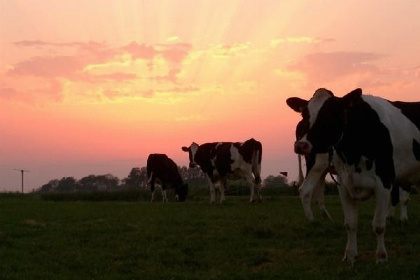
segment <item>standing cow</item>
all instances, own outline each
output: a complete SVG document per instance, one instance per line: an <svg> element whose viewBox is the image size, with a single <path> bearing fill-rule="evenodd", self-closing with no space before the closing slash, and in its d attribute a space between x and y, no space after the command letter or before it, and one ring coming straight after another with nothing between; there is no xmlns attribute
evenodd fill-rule
<svg viewBox="0 0 420 280"><path fill-rule="evenodd" d="M347 233L347 242L344 259L352 263L358 253L357 244L358 202L368 199L372 195L376 196L376 208L373 220L373 229L377 236L377 247L376 256L378 262L385 261L387 257L384 241L384 236L390 196L394 206L398 201L399 191L397 185L405 187L420 182L420 102L392 102L375 96L363 95L361 89L357 89L341 98L335 97L331 91L324 89L318 89L309 101L295 97L287 99L287 104L297 112L301 112L307 132L301 139L295 142L295 152L299 154L308 155L312 153L327 153L332 147L334 150L333 163L340 180L339 190L343 208Z"/></svg>
<svg viewBox="0 0 420 280"><path fill-rule="evenodd" d="M163 202L168 201L166 193L166 190L171 188L174 189L175 197L180 201L185 201L188 191L188 185L183 183L183 181L177 166L174 161L164 154L149 154L147 161L147 169L148 183L150 183L152 195L151 201L153 202L154 198L155 190L155 184L156 182L160 184L162 189L162 196Z"/></svg>
<svg viewBox="0 0 420 280"><path fill-rule="evenodd" d="M332 149L327 153L318 153L320 154L313 153L303 156L306 164L306 174L304 179L303 177L301 155L298 155L299 163L299 192L305 216L309 221L313 221L314 219L311 207L311 199L313 198L318 206L323 216L332 219L330 214L325 207L325 197L324 193L325 187L325 178L328 172L333 171L331 163L332 157ZM296 127L296 141L299 141L306 133L305 121L301 120Z"/></svg>
<svg viewBox="0 0 420 280"><path fill-rule="evenodd" d="M242 143L222 142L207 143L199 145L193 142L189 147L182 147L182 150L189 153L190 167L200 166L202 170L208 177L210 185L210 199L211 203L215 203L215 184L219 183L220 187L220 201L222 204L225 200L225 193L226 180L230 179L234 180L244 178L250 185L250 202L254 202L255 191L257 194L257 200L260 201L261 176L262 144L254 139L250 139Z"/></svg>
<svg viewBox="0 0 420 280"><path fill-rule="evenodd" d="M301 159L302 155L298 154L299 168L299 192L305 216L309 221L313 221L314 219L313 213L311 207L311 198L315 201L319 208L323 216L332 219L332 218L325 206L325 197L324 193L325 189L325 178L327 173L336 174L335 170L332 164L333 148L327 153L316 153L312 152L310 155L303 156L306 164L306 174L305 179L303 176ZM407 205L409 200L409 194L410 188L400 188L399 192L400 216L400 221L407 221L408 219ZM296 141L300 140L307 132L302 121L300 121L296 127ZM395 218L395 206L391 204L388 214L389 218Z"/></svg>

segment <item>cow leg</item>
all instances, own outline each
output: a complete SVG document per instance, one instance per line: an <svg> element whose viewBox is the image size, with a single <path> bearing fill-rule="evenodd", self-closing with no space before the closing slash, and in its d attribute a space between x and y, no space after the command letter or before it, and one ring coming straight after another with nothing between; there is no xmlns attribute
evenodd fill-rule
<svg viewBox="0 0 420 280"><path fill-rule="evenodd" d="M388 212L390 196L390 190L384 188L382 184L378 184L376 192L376 207L372 225L377 238L377 253L376 251L377 262L382 262L387 260L387 253L385 247L384 238L386 226L386 219Z"/></svg>
<svg viewBox="0 0 420 280"><path fill-rule="evenodd" d="M404 189L400 187L399 190L399 194L400 216L400 220L403 221L407 221L408 219L407 205L409 200L409 192L405 191ZM396 207L394 206L390 203L388 213L387 218L392 219L396 218L395 217L396 211Z"/></svg>
<svg viewBox="0 0 420 280"><path fill-rule="evenodd" d="M154 200L155 189L153 188L152 192L151 193L151 202L155 201Z"/></svg>
<svg viewBox="0 0 420 280"><path fill-rule="evenodd" d="M322 216L331 220L332 220L332 218L325 206L325 179L321 179L315 188L314 195L314 199L320 210L322 214Z"/></svg>
<svg viewBox="0 0 420 280"><path fill-rule="evenodd" d="M299 192L304 212L305 216L307 220L312 221L314 220L313 213L311 207L311 202L314 191L317 187L321 179L322 181L323 179L319 173L312 171L314 172L310 172L306 178L303 183L299 188Z"/></svg>
<svg viewBox="0 0 420 280"><path fill-rule="evenodd" d="M166 187L166 184L162 183L161 185L162 191L162 202L168 202Z"/></svg>
<svg viewBox="0 0 420 280"><path fill-rule="evenodd" d="M154 196L156 188L155 187L155 178L153 177L153 173L149 180L151 191L151 202L155 201L154 200Z"/></svg>
<svg viewBox="0 0 420 280"><path fill-rule="evenodd" d="M245 176L245 180L246 180L250 187L250 203L253 203L255 200L255 196L256 184L254 184L254 180L251 174ZM259 189L257 192L259 196Z"/></svg>
<svg viewBox="0 0 420 280"><path fill-rule="evenodd" d="M213 182L211 182L209 183L210 197L210 203L215 203L215 186Z"/></svg>
<svg viewBox="0 0 420 280"><path fill-rule="evenodd" d="M167 193L167 191L162 189L162 201L164 202L168 202Z"/></svg>
<svg viewBox="0 0 420 280"><path fill-rule="evenodd" d="M261 177L257 176L254 181L254 187L257 194L257 200L258 202L262 202L262 199L260 191L261 189L261 181L262 183Z"/></svg>
<svg viewBox="0 0 420 280"><path fill-rule="evenodd" d="M221 180L220 183L220 189L219 187L220 195L220 203L224 203L226 199L225 198L225 192L226 180Z"/></svg>
<svg viewBox="0 0 420 280"><path fill-rule="evenodd" d="M409 192L406 191L401 188L400 189L400 220L403 221L408 221L408 216L407 205L409 201Z"/></svg>
<svg viewBox="0 0 420 280"><path fill-rule="evenodd" d="M346 188L341 185L339 188L339 192L342 204L344 215L344 221L347 232L347 242L344 256L342 261L346 261L350 263L353 263L358 254L357 245L357 237L358 215L358 202L350 196Z"/></svg>
<svg viewBox="0 0 420 280"><path fill-rule="evenodd" d="M394 206L390 203L388 213L387 218L392 219L396 218L395 217L396 207ZM400 202L401 204L401 201Z"/></svg>

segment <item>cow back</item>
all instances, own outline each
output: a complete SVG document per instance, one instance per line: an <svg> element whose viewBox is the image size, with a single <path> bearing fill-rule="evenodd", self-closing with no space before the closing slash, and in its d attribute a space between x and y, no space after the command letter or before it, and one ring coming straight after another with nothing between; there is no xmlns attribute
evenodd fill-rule
<svg viewBox="0 0 420 280"><path fill-rule="evenodd" d="M153 172L154 176L164 183L168 183L174 186L178 186L184 184L178 170L176 163L165 154L152 154L148 156L147 165L147 174L149 178Z"/></svg>

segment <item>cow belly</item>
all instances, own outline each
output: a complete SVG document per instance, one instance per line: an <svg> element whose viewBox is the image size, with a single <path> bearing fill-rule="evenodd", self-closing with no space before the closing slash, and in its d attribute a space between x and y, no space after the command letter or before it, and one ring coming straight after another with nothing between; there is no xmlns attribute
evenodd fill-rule
<svg viewBox="0 0 420 280"><path fill-rule="evenodd" d="M396 164L396 181L397 185L404 186L420 184L420 163L418 160L417 162L413 162L411 165L407 162L403 162L399 164Z"/></svg>
<svg viewBox="0 0 420 280"><path fill-rule="evenodd" d="M377 187L381 182L380 178L376 176L373 170L375 170L375 167L368 169L360 163L358 172L355 171L355 165L348 165L344 162L337 156L334 156L334 166L340 179L341 184L346 188L351 197L358 200L363 200L367 199L373 195Z"/></svg>
<svg viewBox="0 0 420 280"><path fill-rule="evenodd" d="M400 138L400 142L394 144L394 150L393 154L394 158L394 165L396 176L396 181L401 185L411 184L415 184L420 183L420 160L417 159L415 154L413 150L413 138L410 137L403 142L402 142Z"/></svg>

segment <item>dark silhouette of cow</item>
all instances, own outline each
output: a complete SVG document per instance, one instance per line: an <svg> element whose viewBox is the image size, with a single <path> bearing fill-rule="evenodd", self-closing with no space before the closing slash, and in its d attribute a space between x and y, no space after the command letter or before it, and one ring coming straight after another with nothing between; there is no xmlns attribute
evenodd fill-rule
<svg viewBox="0 0 420 280"><path fill-rule="evenodd" d="M168 201L166 191L168 189L174 189L175 197L178 201L185 201L188 191L188 185L184 183L180 174L177 166L174 161L164 154L149 154L147 161L147 170L148 182L151 187L152 196L151 200L153 203L155 191L155 183L161 184L163 202Z"/></svg>

